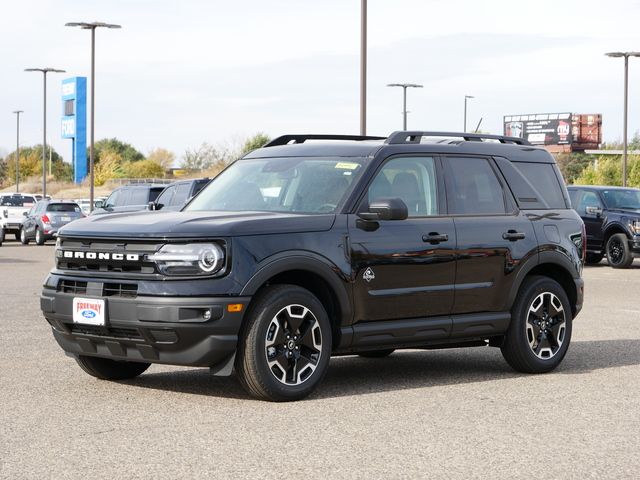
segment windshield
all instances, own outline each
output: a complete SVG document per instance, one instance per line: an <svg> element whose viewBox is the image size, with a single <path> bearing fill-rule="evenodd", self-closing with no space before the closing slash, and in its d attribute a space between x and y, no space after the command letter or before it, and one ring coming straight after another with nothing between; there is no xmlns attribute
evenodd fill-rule
<svg viewBox="0 0 640 480"><path fill-rule="evenodd" d="M630 189L617 189L613 190L605 190L601 192L606 204L609 208L632 209L640 209L640 190Z"/></svg>
<svg viewBox="0 0 640 480"><path fill-rule="evenodd" d="M305 158L274 158L237 161L212 181L184 210L189 211L218 210L225 211L262 211L308 213L335 213L363 171L363 158Z"/></svg>

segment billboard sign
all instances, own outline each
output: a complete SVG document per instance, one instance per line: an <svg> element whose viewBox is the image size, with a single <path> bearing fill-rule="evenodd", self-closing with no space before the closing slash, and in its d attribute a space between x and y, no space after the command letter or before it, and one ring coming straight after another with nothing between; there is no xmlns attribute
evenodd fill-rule
<svg viewBox="0 0 640 480"><path fill-rule="evenodd" d="M573 142L572 127L572 113L553 113L551 114L540 114L508 115L504 117L504 135L521 138L528 140L532 145L569 145Z"/></svg>

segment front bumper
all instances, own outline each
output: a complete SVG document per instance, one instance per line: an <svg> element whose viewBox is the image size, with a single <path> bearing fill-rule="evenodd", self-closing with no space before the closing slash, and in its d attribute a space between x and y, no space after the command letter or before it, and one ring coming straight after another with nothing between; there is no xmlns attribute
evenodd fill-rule
<svg viewBox="0 0 640 480"><path fill-rule="evenodd" d="M640 256L640 234L633 234L629 242L629 244L630 248L636 256Z"/></svg>
<svg viewBox="0 0 640 480"><path fill-rule="evenodd" d="M238 336L244 313L249 302L250 297L142 297L130 298L109 296L77 295L44 289L41 298L41 308L46 319L52 327L54 338L68 355L76 357L82 355L122 360L187 366L210 367L226 363L235 353ZM106 326L85 325L73 322L72 307L75 296L85 298L100 298L106 301ZM227 305L232 304L243 304L242 312L228 312ZM210 320L205 321L203 315L206 310L211 312Z"/></svg>

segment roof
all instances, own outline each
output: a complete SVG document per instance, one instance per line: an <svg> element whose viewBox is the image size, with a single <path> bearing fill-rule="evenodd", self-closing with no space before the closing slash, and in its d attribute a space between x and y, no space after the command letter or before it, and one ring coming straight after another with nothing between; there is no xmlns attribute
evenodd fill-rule
<svg viewBox="0 0 640 480"><path fill-rule="evenodd" d="M334 135L287 135L277 138L262 148L253 151L246 155L243 159L282 157L370 157L377 155L386 156L411 152L430 154L503 156L512 161L522 161L546 163L555 163L553 158L545 149L531 146L525 140L502 136L448 132L424 132L405 131L392 133L389 137L365 137ZM435 140L427 143L423 141L431 138ZM296 143L283 143L290 140Z"/></svg>

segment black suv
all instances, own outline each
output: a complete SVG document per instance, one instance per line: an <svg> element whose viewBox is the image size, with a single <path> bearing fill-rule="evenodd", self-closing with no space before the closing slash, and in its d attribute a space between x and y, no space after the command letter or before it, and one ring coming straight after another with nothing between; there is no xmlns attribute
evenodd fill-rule
<svg viewBox="0 0 640 480"><path fill-rule="evenodd" d="M210 182L211 178L200 178L198 179L193 179L178 181L171 184L166 187L154 202L149 205L151 210L179 211L183 208L185 204Z"/></svg>
<svg viewBox="0 0 640 480"><path fill-rule="evenodd" d="M570 186L568 189L572 204L585 223L587 240L587 249L586 262L592 264L599 263L605 254L608 262L613 268L627 268L632 264L634 257L640 254L640 190L622 187L602 186Z"/></svg>
<svg viewBox="0 0 640 480"><path fill-rule="evenodd" d="M182 211L91 217L73 222L59 232L55 266L45 282L40 305L58 343L89 374L102 379L123 379L138 376L152 363L207 367L216 375L230 375L234 367L243 386L255 397L279 401L299 399L310 393L326 373L330 356L350 354L381 358L400 348L434 348L489 345L500 348L509 365L522 372L547 372L557 367L568 350L573 321L583 304L584 224L571 206L564 183L551 155L521 139L475 134L401 131L386 138L319 135L290 135L278 138L232 164L193 199Z"/></svg>

